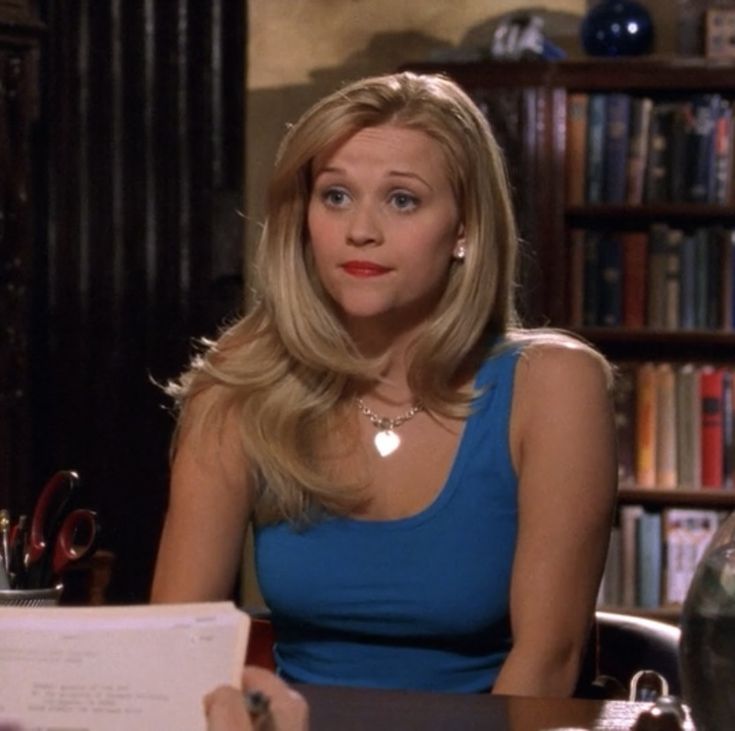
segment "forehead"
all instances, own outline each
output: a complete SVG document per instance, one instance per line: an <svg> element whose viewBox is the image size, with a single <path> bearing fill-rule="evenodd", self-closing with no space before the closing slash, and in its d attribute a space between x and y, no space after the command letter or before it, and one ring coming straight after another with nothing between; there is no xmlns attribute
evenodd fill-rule
<svg viewBox="0 0 735 731"><path fill-rule="evenodd" d="M385 165L399 169L406 168L414 170L431 170L436 174L446 175L447 171L446 161L443 148L433 137L421 130L397 125L382 125L360 129L343 141L327 150L315 159L314 168L317 174L326 167L341 167L346 165L367 164Z"/></svg>

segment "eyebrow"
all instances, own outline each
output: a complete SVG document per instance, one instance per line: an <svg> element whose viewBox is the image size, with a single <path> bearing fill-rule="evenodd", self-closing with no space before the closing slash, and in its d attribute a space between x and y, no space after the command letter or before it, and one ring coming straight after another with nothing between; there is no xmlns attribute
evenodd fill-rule
<svg viewBox="0 0 735 731"><path fill-rule="evenodd" d="M418 174L410 171L393 170L389 170L386 177L390 177L407 178L419 181L433 192L434 188L428 181ZM317 177L325 173L342 174L347 174L345 169L333 166L326 166L319 169L316 174Z"/></svg>

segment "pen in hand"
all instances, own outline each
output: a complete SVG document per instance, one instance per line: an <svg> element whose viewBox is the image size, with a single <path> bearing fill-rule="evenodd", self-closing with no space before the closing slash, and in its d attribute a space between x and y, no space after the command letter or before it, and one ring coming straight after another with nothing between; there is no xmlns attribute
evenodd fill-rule
<svg viewBox="0 0 735 731"><path fill-rule="evenodd" d="M10 579L9 575L10 571L9 564L10 564L9 545L10 517L8 511L4 509L0 511L0 590L5 590L10 589Z"/></svg>

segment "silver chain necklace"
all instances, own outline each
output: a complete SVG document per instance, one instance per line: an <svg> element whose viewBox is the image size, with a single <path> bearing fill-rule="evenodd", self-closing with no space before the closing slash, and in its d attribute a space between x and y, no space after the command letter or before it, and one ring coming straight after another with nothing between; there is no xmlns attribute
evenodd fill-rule
<svg viewBox="0 0 735 731"><path fill-rule="evenodd" d="M409 410L403 414L393 418L381 416L368 407L360 397L356 397L356 403L361 413L367 417L378 430L373 440L376 449L381 457L386 457L396 451L400 445L401 440L395 429L413 417L425 408L420 401L413 404Z"/></svg>

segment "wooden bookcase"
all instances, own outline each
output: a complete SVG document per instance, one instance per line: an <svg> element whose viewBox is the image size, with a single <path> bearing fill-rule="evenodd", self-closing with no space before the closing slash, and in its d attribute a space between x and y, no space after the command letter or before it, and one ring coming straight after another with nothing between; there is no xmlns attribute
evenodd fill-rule
<svg viewBox="0 0 735 731"><path fill-rule="evenodd" d="M717 225L735 229L735 192L722 204L684 202L571 204L567 198L567 145L568 101L573 94L622 94L659 100L684 99L703 94L718 94L729 100L735 99L735 66L730 62L652 57L633 59L504 62L492 61L457 64L422 64L409 66L410 71L447 74L463 86L485 112L507 156L523 243L521 283L526 296L520 307L526 322L570 328L600 348L612 361L732 364L735 360L735 331L732 327L713 329L692 329L610 326L580 326L572 317L572 303L578 282L572 274L570 233L575 229L626 230L646 229L658 222L672 227ZM673 507L729 511L735 508L735 490L639 489L627 485L620 490L619 506L638 505L657 513ZM677 608L644 609L633 607L631 611L676 620Z"/></svg>
<svg viewBox="0 0 735 731"><path fill-rule="evenodd" d="M32 262L31 163L30 140L39 103L38 78L39 42L41 27L33 13L30 0L0 0L0 507L15 508L28 484L31 456L31 394L29 373L31 369L29 341L32 313Z"/></svg>

